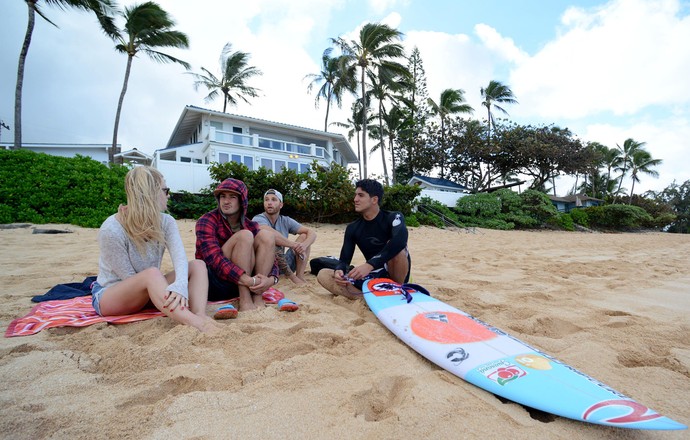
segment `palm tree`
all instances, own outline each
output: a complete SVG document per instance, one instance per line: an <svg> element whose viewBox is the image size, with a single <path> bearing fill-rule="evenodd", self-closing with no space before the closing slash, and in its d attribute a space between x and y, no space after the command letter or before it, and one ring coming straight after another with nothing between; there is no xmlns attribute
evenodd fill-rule
<svg viewBox="0 0 690 440"><path fill-rule="evenodd" d="M631 205L635 183L640 181L639 176L640 173L646 174L654 177L658 177L659 173L651 168L658 166L662 163L662 159L653 159L650 153L642 148L632 153L629 160L631 174L632 184L629 201Z"/></svg>
<svg viewBox="0 0 690 440"><path fill-rule="evenodd" d="M210 92L205 98L205 102L209 102L215 99L221 92L223 96L223 113L225 113L227 108L227 104L237 105L237 97L247 103L249 102L244 95L257 98L259 90L246 84L246 81L252 77L262 75L262 72L254 66L247 66L249 55L241 51L233 52L231 43L226 43L223 49L220 57L221 77L218 78L206 68L202 67L201 69L205 74L191 73L196 79L194 86L196 91L200 85L206 87Z"/></svg>
<svg viewBox="0 0 690 440"><path fill-rule="evenodd" d="M306 91L311 92L313 87L323 83L316 94L315 105L317 108L321 98L326 99L326 113L324 125L324 131L328 131L328 121L331 102L335 101L338 107L341 109L343 92L348 91L355 94L357 85L355 68L352 66L346 71L341 70L341 62L339 57L331 57L332 48L327 48L322 55L322 65L320 74L307 74L304 79L311 79Z"/></svg>
<svg viewBox="0 0 690 440"><path fill-rule="evenodd" d="M642 149L646 143L644 142L638 142L631 138L629 138L624 141L623 147L617 144L618 151L622 154L622 157L617 165L616 170L621 172L618 189L617 188L616 194L619 195L621 191L621 185L630 165L631 157L638 151Z"/></svg>
<svg viewBox="0 0 690 440"><path fill-rule="evenodd" d="M401 73L406 71L405 67L394 60L404 56L404 48L398 41L402 36L401 32L384 24L376 23L367 23L361 29L359 35L359 41L352 40L348 42L341 38L332 39L332 43L339 47L342 53L341 60L342 69L346 71L353 66L358 66L361 70L360 80L361 90L361 96L364 100L363 104L362 125L362 146L363 176L367 179L367 151L366 147L367 129L367 111L368 105L366 95L367 88L366 83L366 74L373 72L377 67L380 74L381 70Z"/></svg>
<svg viewBox="0 0 690 440"><path fill-rule="evenodd" d="M14 149L21 149L22 141L22 94L25 66L26 59L30 45L35 24L35 14L39 15L49 23L57 27L42 11L38 5L38 0L24 0L28 8L28 20L26 32L18 62L17 79L15 93L14 138ZM101 25L104 32L108 35L112 35L115 30L115 28L111 14L113 12L114 4L112 0L46 0L45 3L56 6L64 10L67 7L71 7L94 12Z"/></svg>
<svg viewBox="0 0 690 440"><path fill-rule="evenodd" d="M155 49L162 47L177 48L188 48L189 44L187 35L173 29L175 22L159 5L154 2L149 1L132 7L128 7L118 13L125 19L124 29L117 31L113 39L117 43L115 47L116 51L127 55L127 64L121 93L119 98L114 127L112 147L109 151L109 161L113 164L117 140L118 130L121 112L134 57L140 52L147 54L153 61L164 63L175 63L181 65L189 71L190 65L186 62L164 53Z"/></svg>
<svg viewBox="0 0 690 440"><path fill-rule="evenodd" d="M360 139L359 135L362 129L362 100L357 98L351 107L351 116L346 123L336 122L330 124L343 128L348 129L348 139L350 142L354 136L356 138L357 142L358 173L359 179L363 179L362 175L361 150Z"/></svg>
<svg viewBox="0 0 690 440"><path fill-rule="evenodd" d="M518 103L511 89L507 86L498 81L491 80L488 86L480 89L481 95L484 100L481 104L487 108L488 137L489 143L491 136L491 126L495 127L495 123L491 108L493 108L508 116L508 111L495 103L506 104L513 104Z"/></svg>
<svg viewBox="0 0 690 440"><path fill-rule="evenodd" d="M620 153L618 149L609 148L601 144L597 144L597 149L601 155L601 164L605 166L607 171L606 178L605 182L604 195L608 196L613 187L609 182L613 181L611 180L611 171L618 167L622 164L622 160ZM615 179L612 180L615 182Z"/></svg>
<svg viewBox="0 0 690 440"><path fill-rule="evenodd" d="M445 125L449 116L460 113L471 113L475 110L465 102L464 94L464 90L460 89L446 89L441 93L439 102L437 103L430 98L428 100L432 113L439 116L441 121L441 170L440 177L444 179L444 167L446 155L445 136Z"/></svg>
<svg viewBox="0 0 690 440"><path fill-rule="evenodd" d="M388 133L384 129L384 121L386 113L385 105L388 100L397 106L398 96L395 94L408 85L409 74L406 70L404 75L400 76L390 76L391 72L387 72L385 69L379 68L377 75L369 74L371 88L368 92L369 96L376 99L378 106L378 137L380 142L378 146L381 150L385 182L389 183L389 178L385 156L385 135ZM375 146L372 151L376 148Z"/></svg>

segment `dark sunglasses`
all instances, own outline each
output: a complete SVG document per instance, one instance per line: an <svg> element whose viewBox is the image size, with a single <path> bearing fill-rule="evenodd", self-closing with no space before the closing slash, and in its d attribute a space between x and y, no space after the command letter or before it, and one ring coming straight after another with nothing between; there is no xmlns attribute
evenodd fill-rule
<svg viewBox="0 0 690 440"><path fill-rule="evenodd" d="M170 188L166 187L160 189L164 192L164 193L167 197L168 196L170 192Z"/></svg>

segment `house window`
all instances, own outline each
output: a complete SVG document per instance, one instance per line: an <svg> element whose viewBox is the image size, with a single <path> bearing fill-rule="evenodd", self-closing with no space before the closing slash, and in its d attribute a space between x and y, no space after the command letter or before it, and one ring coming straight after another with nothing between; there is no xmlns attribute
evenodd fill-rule
<svg viewBox="0 0 690 440"><path fill-rule="evenodd" d="M218 162L222 164L223 163L227 163L229 160L229 154L227 153L219 153L218 156Z"/></svg>
<svg viewBox="0 0 690 440"><path fill-rule="evenodd" d="M242 163L242 159L241 155L235 154L233 154L232 157L232 161L236 163L240 164Z"/></svg>
<svg viewBox="0 0 690 440"><path fill-rule="evenodd" d="M308 173L309 171L309 164L305 164L304 163L300 164L300 172L303 173Z"/></svg>
<svg viewBox="0 0 690 440"><path fill-rule="evenodd" d="M193 163L198 164L202 164L202 159L194 158L193 161Z"/></svg>
<svg viewBox="0 0 690 440"><path fill-rule="evenodd" d="M244 164L249 170L253 170L254 169L253 162L253 157L249 156L244 156Z"/></svg>
<svg viewBox="0 0 690 440"><path fill-rule="evenodd" d="M271 159L262 158L261 161L261 167L271 170L272 170L273 162Z"/></svg>
<svg viewBox="0 0 690 440"><path fill-rule="evenodd" d="M182 162L189 163L191 162L191 158L190 157L186 157L182 156L181 158L180 156L180 161Z"/></svg>
<svg viewBox="0 0 690 440"><path fill-rule="evenodd" d="M215 121L211 121L209 125L217 130L223 130L223 123L221 122Z"/></svg>
<svg viewBox="0 0 690 440"><path fill-rule="evenodd" d="M281 160L275 160L275 167L274 171L277 173L281 172L283 167L285 167L286 163L285 161Z"/></svg>
<svg viewBox="0 0 690 440"><path fill-rule="evenodd" d="M295 162L288 162L288 168L289 170L293 170L297 172L299 168L299 164Z"/></svg>

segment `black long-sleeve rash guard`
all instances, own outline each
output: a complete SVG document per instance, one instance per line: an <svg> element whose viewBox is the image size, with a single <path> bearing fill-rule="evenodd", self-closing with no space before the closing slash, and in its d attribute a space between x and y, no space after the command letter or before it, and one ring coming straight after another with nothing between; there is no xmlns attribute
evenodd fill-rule
<svg viewBox="0 0 690 440"><path fill-rule="evenodd" d="M408 234L404 220L404 216L399 212L392 212L381 210L374 219L368 221L361 217L346 227L343 245L341 249L339 270L345 271L352 259L356 245L374 270L380 268L407 246Z"/></svg>

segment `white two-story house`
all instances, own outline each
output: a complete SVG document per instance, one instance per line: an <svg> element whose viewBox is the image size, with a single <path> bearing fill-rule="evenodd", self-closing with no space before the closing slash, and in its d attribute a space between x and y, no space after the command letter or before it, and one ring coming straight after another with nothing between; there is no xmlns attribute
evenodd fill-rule
<svg viewBox="0 0 690 440"><path fill-rule="evenodd" d="M169 187L174 191L185 191L196 193L212 184L208 168L211 162L224 163L231 161L242 163L252 171L263 167L278 173L284 168L306 173L313 160L326 167L333 162L345 166L358 163L358 158L346 138L342 135L205 109L186 105L165 148L154 152L153 166L162 172Z"/></svg>

